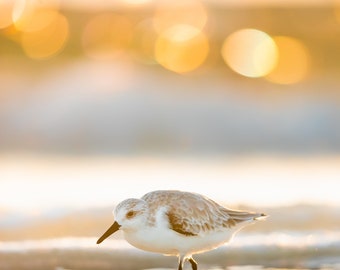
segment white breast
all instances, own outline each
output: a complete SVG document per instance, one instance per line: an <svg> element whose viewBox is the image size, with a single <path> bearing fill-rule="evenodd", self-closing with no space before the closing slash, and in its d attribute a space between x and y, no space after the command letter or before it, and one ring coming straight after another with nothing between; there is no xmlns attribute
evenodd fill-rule
<svg viewBox="0 0 340 270"><path fill-rule="evenodd" d="M133 232L125 232L124 235L126 240L132 245L140 249L147 251L171 255L187 255L199 253L216 248L229 241L232 237L235 231L229 229L224 231L215 232L202 236L188 236L182 235L170 229L166 228L149 227L144 229Z"/></svg>

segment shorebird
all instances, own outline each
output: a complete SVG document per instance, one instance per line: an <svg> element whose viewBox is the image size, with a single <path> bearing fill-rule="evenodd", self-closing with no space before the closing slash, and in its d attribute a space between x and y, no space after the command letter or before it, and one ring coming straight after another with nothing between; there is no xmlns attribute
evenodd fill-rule
<svg viewBox="0 0 340 270"><path fill-rule="evenodd" d="M193 270L197 270L197 262L193 259L192 255L214 249L231 240L234 234L245 226L267 216L262 213L255 213L246 211L232 210L224 207L212 200L202 195L195 193L172 190L158 190L146 194L140 199L131 198L123 201L117 205L113 213L115 220L109 229L98 239L97 244L99 244L115 232L119 230L123 231L124 237L129 243L137 248L147 251L169 255L178 256L179 260L178 270L182 270L185 261L189 261Z"/></svg>

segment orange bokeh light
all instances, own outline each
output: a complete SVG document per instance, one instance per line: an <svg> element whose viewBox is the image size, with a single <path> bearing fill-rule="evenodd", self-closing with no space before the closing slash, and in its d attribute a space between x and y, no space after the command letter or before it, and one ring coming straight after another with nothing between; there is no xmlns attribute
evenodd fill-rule
<svg viewBox="0 0 340 270"><path fill-rule="evenodd" d="M14 6L14 1L8 0L0 1L0 29L5 28L11 25L13 22L12 18L12 14Z"/></svg>
<svg viewBox="0 0 340 270"><path fill-rule="evenodd" d="M59 13L59 6L60 4L58 0L43 0L39 1L37 0L31 1L19 0L15 2L15 3L12 15L13 19L13 23L16 29L20 31L27 32L39 31L46 27L55 20Z"/></svg>
<svg viewBox="0 0 340 270"><path fill-rule="evenodd" d="M280 84L291 84L296 83L304 79L309 71L310 65L310 57L307 49L304 44L300 41L294 38L283 36L278 36L273 38L277 46L278 50L278 61L275 67L266 77L266 79L272 82Z"/></svg>
<svg viewBox="0 0 340 270"><path fill-rule="evenodd" d="M277 48L275 43L271 37L262 31L254 29L241 29L228 36L224 42L221 52L223 58L226 63L231 69L240 74L249 77L261 77L266 75L273 69L276 64L277 58Z"/></svg>
<svg viewBox="0 0 340 270"><path fill-rule="evenodd" d="M207 37L198 29L192 26L179 24L169 28L160 34L156 42L155 49L155 57L158 63L167 69L179 73L183 73L191 71L198 68L205 60L209 51L209 45Z"/></svg>
<svg viewBox="0 0 340 270"><path fill-rule="evenodd" d="M338 0L334 0L334 5L333 3L334 7L333 5L334 9L334 15L336 19L338 22L339 24L340 22L340 1Z"/></svg>
<svg viewBox="0 0 340 270"><path fill-rule="evenodd" d="M50 24L44 28L38 31L30 32L22 32L22 38L21 43L24 51L28 57L35 59L42 59L49 58L55 55L60 52L63 48L68 38L69 34L69 27L67 19L62 14L58 14Z"/></svg>
<svg viewBox="0 0 340 270"><path fill-rule="evenodd" d="M113 14L103 14L95 17L89 21L84 30L82 38L83 49L84 49L86 55L92 58L97 59L105 60L106 59L112 59L114 58L123 51L127 49L131 40L133 32L133 26L131 22L125 17L119 15Z"/></svg>

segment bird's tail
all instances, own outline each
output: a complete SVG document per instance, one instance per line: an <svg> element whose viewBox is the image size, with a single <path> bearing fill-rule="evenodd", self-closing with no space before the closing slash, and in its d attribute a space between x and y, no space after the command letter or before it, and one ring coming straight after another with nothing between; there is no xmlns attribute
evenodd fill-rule
<svg viewBox="0 0 340 270"><path fill-rule="evenodd" d="M225 209L226 213L227 214L234 220L236 224L246 222L248 223L249 222L260 220L264 220L267 216L266 214L262 213L258 213L243 211L233 210L229 209Z"/></svg>

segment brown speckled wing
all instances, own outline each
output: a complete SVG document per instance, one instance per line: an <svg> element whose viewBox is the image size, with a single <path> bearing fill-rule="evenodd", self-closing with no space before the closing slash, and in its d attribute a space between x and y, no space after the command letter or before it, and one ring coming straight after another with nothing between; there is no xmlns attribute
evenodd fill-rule
<svg viewBox="0 0 340 270"><path fill-rule="evenodd" d="M228 214L222 206L211 200L201 195L193 193L176 191L154 191L143 196L142 199L149 203L149 208L153 215L155 215L156 207L162 206L166 207L167 211L166 213L169 221L169 227L179 233L188 236L203 235L213 231L218 231L233 227L236 223Z"/></svg>
<svg viewBox="0 0 340 270"><path fill-rule="evenodd" d="M178 233L182 234L186 236L195 236L198 235L190 231L190 227L189 227L187 222L179 216L174 214L173 212L169 211L167 214L169 221L170 228Z"/></svg>

